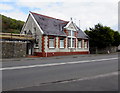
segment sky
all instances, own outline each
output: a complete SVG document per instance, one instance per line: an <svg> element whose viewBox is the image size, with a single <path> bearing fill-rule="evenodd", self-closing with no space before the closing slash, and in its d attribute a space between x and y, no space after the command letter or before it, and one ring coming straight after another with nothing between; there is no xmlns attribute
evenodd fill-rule
<svg viewBox="0 0 120 93"><path fill-rule="evenodd" d="M93 26L99 23L103 24L104 26L108 26L112 28L112 29L117 31L118 29L118 4L119 0L0 0L0 14L2 14L9 17L19 20L26 21L27 17L28 17L29 11L30 11L45 15L59 19L66 20L66 21L70 21L71 16L73 20L82 30L90 29L88 28L90 27L95 27Z"/></svg>

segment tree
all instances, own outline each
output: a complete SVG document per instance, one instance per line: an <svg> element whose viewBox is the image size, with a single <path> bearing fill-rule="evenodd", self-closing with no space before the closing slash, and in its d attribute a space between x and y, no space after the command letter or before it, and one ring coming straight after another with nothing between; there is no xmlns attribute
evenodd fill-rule
<svg viewBox="0 0 120 93"><path fill-rule="evenodd" d="M24 23L25 22L21 21L7 17L3 15L1 15L2 17L2 32L5 33L18 33L19 35L21 28L22 30L22 27Z"/></svg>
<svg viewBox="0 0 120 93"><path fill-rule="evenodd" d="M114 34L113 38L114 36L114 42L111 44L114 46L119 46L120 44L120 33L117 31L115 31Z"/></svg>
<svg viewBox="0 0 120 93"><path fill-rule="evenodd" d="M102 26L104 25L98 23L97 26L96 24L94 28L89 28L89 30L85 30L85 33L89 36L90 46L90 47L105 48L111 46L118 46L120 43L120 35L116 30L116 32L109 27L105 26Z"/></svg>

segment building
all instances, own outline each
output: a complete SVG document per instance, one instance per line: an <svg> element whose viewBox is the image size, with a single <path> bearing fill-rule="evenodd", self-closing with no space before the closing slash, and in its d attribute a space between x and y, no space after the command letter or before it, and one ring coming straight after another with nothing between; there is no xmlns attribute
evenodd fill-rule
<svg viewBox="0 0 120 93"><path fill-rule="evenodd" d="M24 25L22 29L21 34L23 34L32 35L35 39L35 41L30 43L29 42L29 47L28 54L31 55L35 55L43 57L54 56L64 55L79 54L89 54L89 43L88 36L75 24L72 20L68 21L63 21L65 20L58 19L43 15L31 12L30 12L28 16L27 20Z"/></svg>

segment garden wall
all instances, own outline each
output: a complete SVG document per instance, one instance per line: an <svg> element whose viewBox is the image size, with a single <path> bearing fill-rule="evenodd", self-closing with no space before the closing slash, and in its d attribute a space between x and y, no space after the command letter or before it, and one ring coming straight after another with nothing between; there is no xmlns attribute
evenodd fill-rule
<svg viewBox="0 0 120 93"><path fill-rule="evenodd" d="M102 54L113 53L117 52L118 48L116 46L113 46L109 47L98 49L94 47L95 48L91 47L93 48L90 48L90 54Z"/></svg>
<svg viewBox="0 0 120 93"><path fill-rule="evenodd" d="M1 55L0 56L3 58L14 58L25 57L26 55L26 43L25 42L11 41L0 41L0 53Z"/></svg>

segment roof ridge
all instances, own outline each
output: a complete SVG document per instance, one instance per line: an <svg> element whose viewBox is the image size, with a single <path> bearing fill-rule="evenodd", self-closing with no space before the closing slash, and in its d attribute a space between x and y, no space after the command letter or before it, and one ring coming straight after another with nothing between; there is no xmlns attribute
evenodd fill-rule
<svg viewBox="0 0 120 93"><path fill-rule="evenodd" d="M64 21L66 20L59 19L52 17L40 14L33 12L30 11L30 13L42 16L49 18L58 20L66 22L70 22L68 21Z"/></svg>

